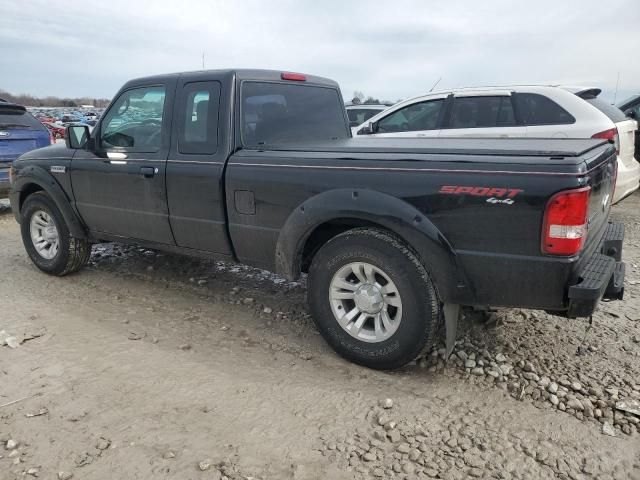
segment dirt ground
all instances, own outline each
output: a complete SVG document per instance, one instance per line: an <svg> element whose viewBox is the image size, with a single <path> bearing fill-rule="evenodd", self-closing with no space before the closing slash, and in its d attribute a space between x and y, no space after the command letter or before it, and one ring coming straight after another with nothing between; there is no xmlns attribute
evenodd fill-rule
<svg viewBox="0 0 640 480"><path fill-rule="evenodd" d="M23 250L18 227L10 213L0 214L0 328L16 347L0 346L0 479L44 478L49 479L256 479L483 478L640 479L640 416L620 410L640 397L640 300L636 286L640 281L640 194L614 207L614 217L626 224L627 285L625 301L602 304L586 337L587 322L557 318L537 311L503 310L486 320L468 318L453 357L445 364L438 349L401 371L384 374L349 364L330 351L313 326L305 306L305 284L291 284L262 271L117 245L95 245L89 268L66 278L51 278L37 271Z"/></svg>

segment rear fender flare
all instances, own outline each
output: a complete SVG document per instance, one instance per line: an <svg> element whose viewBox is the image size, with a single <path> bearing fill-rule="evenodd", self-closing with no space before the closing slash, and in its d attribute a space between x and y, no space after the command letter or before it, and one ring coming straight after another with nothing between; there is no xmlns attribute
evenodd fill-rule
<svg viewBox="0 0 640 480"><path fill-rule="evenodd" d="M276 247L276 269L278 273L290 279L299 277L305 243L316 228L327 222L343 219L354 219L377 225L397 235L415 251L435 283L440 299L446 302L455 303L459 290L469 287L466 276L459 266L455 252L442 234L426 216L414 207L402 200L384 193L363 189L337 189L324 192L308 199L292 212L281 229Z"/></svg>
<svg viewBox="0 0 640 480"><path fill-rule="evenodd" d="M87 233L85 228L79 217L72 206L72 202L52 175L41 166L28 166L21 169L18 176L13 184L12 189L18 199L22 196L19 193L26 189L29 185L34 184L38 186L48 194L53 200L65 219L71 235L77 238L87 238ZM16 211L16 218L19 218L19 213ZM22 203L18 208L22 209Z"/></svg>

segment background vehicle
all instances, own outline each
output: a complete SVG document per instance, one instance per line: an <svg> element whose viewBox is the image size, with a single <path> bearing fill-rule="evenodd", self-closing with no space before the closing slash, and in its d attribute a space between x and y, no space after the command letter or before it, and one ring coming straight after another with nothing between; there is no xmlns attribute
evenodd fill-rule
<svg viewBox="0 0 640 480"><path fill-rule="evenodd" d="M619 109L623 111L626 116L638 122L640 121L640 95L635 95L621 102L617 105ZM636 160L640 162L640 130L636 130L635 135L635 156Z"/></svg>
<svg viewBox="0 0 640 480"><path fill-rule="evenodd" d="M357 127L375 115L387 109L392 104L347 104L345 107L348 115L350 127Z"/></svg>
<svg viewBox="0 0 640 480"><path fill-rule="evenodd" d="M319 330L330 345L347 359L374 368L397 368L414 359L433 342L444 318L449 352L453 349L460 306L516 306L548 310L571 318L591 315L601 297L621 299L624 275L621 259L623 227L608 221L616 168L615 148L603 139L574 140L506 139L351 139L343 100L336 82L303 74L257 70L221 70L157 76L130 81L121 89L91 135L87 126L68 127L65 144L23 155L13 166L11 206L19 222L26 251L38 269L58 276L79 270L88 260L92 242L124 241L180 253L233 260L272 270L292 279L308 271L310 307Z"/></svg>
<svg viewBox="0 0 640 480"><path fill-rule="evenodd" d="M0 102L0 194L6 193L9 186L9 169L11 162L22 154L31 150L53 144L51 135L47 129L22 106L6 102Z"/></svg>
<svg viewBox="0 0 640 480"><path fill-rule="evenodd" d="M543 138L604 138L615 144L618 151L618 173L614 203L635 191L640 183L640 164L634 160L634 133L637 129L637 123L627 118L616 108L598 99L599 89L592 88L545 86L506 86L457 89L435 93L406 100L376 115L356 129L356 134L378 137L520 137Z"/></svg>
<svg viewBox="0 0 640 480"><path fill-rule="evenodd" d="M56 124L55 123L43 122L43 125L50 131L54 138L54 139L58 139L65 138L65 135L66 131L65 126Z"/></svg>

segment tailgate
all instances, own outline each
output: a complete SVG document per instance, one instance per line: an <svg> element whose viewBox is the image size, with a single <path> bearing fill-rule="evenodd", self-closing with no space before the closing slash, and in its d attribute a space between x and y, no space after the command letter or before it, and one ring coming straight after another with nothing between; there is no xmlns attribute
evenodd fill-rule
<svg viewBox="0 0 640 480"><path fill-rule="evenodd" d="M588 181L587 185L591 187L588 218L587 251L593 245L598 243L603 233L607 223L614 191L617 167L616 153L613 146L605 147L601 153L586 160L588 175Z"/></svg>
<svg viewBox="0 0 640 480"><path fill-rule="evenodd" d="M47 132L39 130L28 130L2 129L0 126L0 164L4 163L8 163L14 160L23 153L49 145L49 136Z"/></svg>
<svg viewBox="0 0 640 480"><path fill-rule="evenodd" d="M638 127L637 121L630 119L627 120L616 123L619 137L620 151L619 155L622 162L628 167L632 167L635 161L634 157L635 149L635 133Z"/></svg>

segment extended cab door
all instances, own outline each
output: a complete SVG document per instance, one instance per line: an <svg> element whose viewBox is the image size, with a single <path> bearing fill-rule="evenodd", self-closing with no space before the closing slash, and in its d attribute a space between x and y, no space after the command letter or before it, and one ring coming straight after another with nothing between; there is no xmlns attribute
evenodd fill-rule
<svg viewBox="0 0 640 480"><path fill-rule="evenodd" d="M437 137L440 132L440 127L444 112L447 95L443 95L439 96L435 96L426 100L418 101L401 107L391 111L386 115L378 119L374 124L374 131L370 136L379 137Z"/></svg>
<svg viewBox="0 0 640 480"><path fill-rule="evenodd" d="M447 117L444 122L440 137L525 137L527 128L517 123L510 92L500 91L498 92L467 92L455 94L451 102Z"/></svg>
<svg viewBox="0 0 640 480"><path fill-rule="evenodd" d="M176 91L175 117L172 135L172 144L167 166L167 195L170 215L169 219L178 246L225 255L232 255L227 233L223 186L223 174L229 150L231 117L230 106L232 77L229 73L216 77L208 73L197 73L180 77Z"/></svg>
<svg viewBox="0 0 640 480"><path fill-rule="evenodd" d="M92 137L95 144L92 149L78 150L72 161L71 177L76 206L90 231L166 244L175 244L169 223L165 184L165 169L169 146L171 110L175 80L166 80L156 84L132 86L121 92L105 113L102 120L93 133Z"/></svg>

